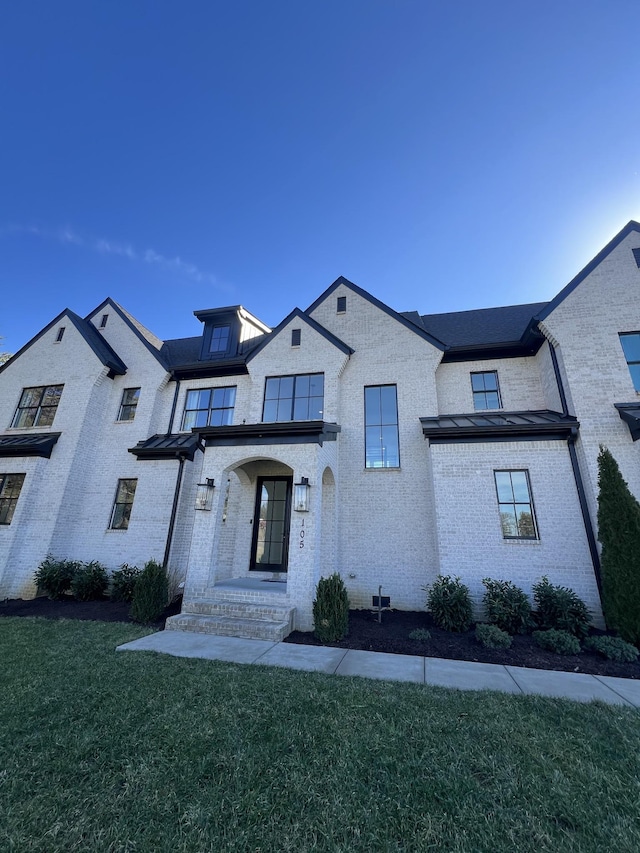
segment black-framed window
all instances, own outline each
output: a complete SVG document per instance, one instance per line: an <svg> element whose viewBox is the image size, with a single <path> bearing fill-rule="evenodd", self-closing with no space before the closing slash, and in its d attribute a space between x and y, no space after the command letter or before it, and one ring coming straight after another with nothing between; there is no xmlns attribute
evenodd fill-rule
<svg viewBox="0 0 640 853"><path fill-rule="evenodd" d="M291 347L297 347L301 345L301 329L292 329L291 334Z"/></svg>
<svg viewBox="0 0 640 853"><path fill-rule="evenodd" d="M108 320L108 314L103 314L101 318L100 327L101 328L105 328L107 324Z"/></svg>
<svg viewBox="0 0 640 853"><path fill-rule="evenodd" d="M117 421L132 421L135 417L140 391L142 389L138 388L132 388L124 389L119 411Z"/></svg>
<svg viewBox="0 0 640 853"><path fill-rule="evenodd" d="M382 385L380 386L368 386L364 388L365 410L365 468L395 468L400 466L398 424L397 389L396 385Z"/></svg>
<svg viewBox="0 0 640 853"><path fill-rule="evenodd" d="M474 410L498 409L502 407L499 388L497 371L484 371L470 373L472 389Z"/></svg>
<svg viewBox="0 0 640 853"><path fill-rule="evenodd" d="M524 469L513 470L495 470L494 475L503 539L539 539L528 471Z"/></svg>
<svg viewBox="0 0 640 853"><path fill-rule="evenodd" d="M45 386L24 388L12 423L12 428L21 428L37 426L50 426L53 422L64 385L55 385L53 386Z"/></svg>
<svg viewBox="0 0 640 853"><path fill-rule="evenodd" d="M61 325L58 330L56 338L56 343L61 342L63 338L65 331L65 327Z"/></svg>
<svg viewBox="0 0 640 853"><path fill-rule="evenodd" d="M324 384L324 373L273 377L267 377L265 384L265 393L262 422L276 422L310 420L321 420L323 416Z"/></svg>
<svg viewBox="0 0 640 853"><path fill-rule="evenodd" d="M17 503L25 478L25 473L7 473L5 474L0 474L0 525L7 525L11 524Z"/></svg>
<svg viewBox="0 0 640 853"><path fill-rule="evenodd" d="M209 351L212 353L226 353L228 349L231 329L230 325L219 325L212 328L211 339L209 347Z"/></svg>
<svg viewBox="0 0 640 853"><path fill-rule="evenodd" d="M633 333L623 333L619 335L621 343L635 390L640 392L640 332Z"/></svg>
<svg viewBox="0 0 640 853"><path fill-rule="evenodd" d="M111 529L116 529L123 530L128 528L138 479L131 479L119 479L109 525Z"/></svg>
<svg viewBox="0 0 640 853"><path fill-rule="evenodd" d="M345 313L347 308L347 300L346 296L337 296L337 313Z"/></svg>
<svg viewBox="0 0 640 853"><path fill-rule="evenodd" d="M227 387L200 389L187 391L182 430L189 430L196 427L232 425L236 394L236 386Z"/></svg>

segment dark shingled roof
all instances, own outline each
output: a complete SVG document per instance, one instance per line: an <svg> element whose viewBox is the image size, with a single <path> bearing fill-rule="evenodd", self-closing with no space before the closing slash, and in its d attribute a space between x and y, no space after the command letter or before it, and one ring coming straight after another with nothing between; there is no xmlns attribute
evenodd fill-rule
<svg viewBox="0 0 640 853"><path fill-rule="evenodd" d="M168 340L164 342L161 351L161 355L169 369L185 364L189 364L199 360L202 346L202 335L191 337Z"/></svg>

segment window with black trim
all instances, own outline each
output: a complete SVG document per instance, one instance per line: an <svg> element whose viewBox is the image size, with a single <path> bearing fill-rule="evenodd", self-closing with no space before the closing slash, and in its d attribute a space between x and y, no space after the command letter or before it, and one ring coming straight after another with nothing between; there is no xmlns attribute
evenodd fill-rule
<svg viewBox="0 0 640 853"><path fill-rule="evenodd" d="M56 338L56 343L61 342L63 338L65 330L65 326L61 326L58 330Z"/></svg>
<svg viewBox="0 0 640 853"><path fill-rule="evenodd" d="M345 313L347 306L347 300L346 296L338 296L337 299L337 313Z"/></svg>
<svg viewBox="0 0 640 853"><path fill-rule="evenodd" d="M291 336L291 347L299 347L301 344L301 329L292 329Z"/></svg>
<svg viewBox="0 0 640 853"><path fill-rule="evenodd" d="M271 377L267 378L265 384L265 393L262 422L277 422L311 420L321 420L323 416L324 382L324 373Z"/></svg>
<svg viewBox="0 0 640 853"><path fill-rule="evenodd" d="M40 427L52 425L63 389L63 384L53 386L44 386L27 388L23 389L19 403L11 425L14 428Z"/></svg>
<svg viewBox="0 0 640 853"><path fill-rule="evenodd" d="M472 389L474 409L477 410L498 409L502 407L499 388L497 371L484 371L470 373Z"/></svg>
<svg viewBox="0 0 640 853"><path fill-rule="evenodd" d="M128 528L138 479L119 479L109 527L113 529L123 530Z"/></svg>
<svg viewBox="0 0 640 853"><path fill-rule="evenodd" d="M508 539L527 539L534 540L539 538L537 528L528 471L525 469L517 470L495 470L494 474L503 538Z"/></svg>
<svg viewBox="0 0 640 853"><path fill-rule="evenodd" d="M236 393L236 386L225 387L191 390L187 392L182 428L184 430L189 430L195 427L232 425Z"/></svg>
<svg viewBox="0 0 640 853"><path fill-rule="evenodd" d="M17 503L25 478L25 474L5 473L7 474L0 474L0 525L7 525L11 524Z"/></svg>
<svg viewBox="0 0 640 853"><path fill-rule="evenodd" d="M365 400L365 468L395 468L400 466L398 422L397 391L396 385L366 386L364 390Z"/></svg>
<svg viewBox="0 0 640 853"><path fill-rule="evenodd" d="M219 325L212 328L211 340L209 350L212 353L226 353L228 349L231 329L230 325Z"/></svg>
<svg viewBox="0 0 640 853"><path fill-rule="evenodd" d="M130 421L134 420L138 403L140 391L142 389L138 388L132 388L124 389L119 411L117 421Z"/></svg>
<svg viewBox="0 0 640 853"><path fill-rule="evenodd" d="M101 328L105 328L107 324L109 314L103 314L101 318L100 327Z"/></svg>
<svg viewBox="0 0 640 853"><path fill-rule="evenodd" d="M640 333L623 333L619 335L621 343L635 390L640 392Z"/></svg>

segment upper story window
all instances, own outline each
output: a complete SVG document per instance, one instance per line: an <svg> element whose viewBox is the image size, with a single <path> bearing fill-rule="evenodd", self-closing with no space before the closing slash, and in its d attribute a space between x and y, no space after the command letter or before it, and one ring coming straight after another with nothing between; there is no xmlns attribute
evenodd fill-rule
<svg viewBox="0 0 640 853"><path fill-rule="evenodd" d="M8 525L11 523L20 493L25 477L24 473L17 474L11 473L0 474L0 525Z"/></svg>
<svg viewBox="0 0 640 853"><path fill-rule="evenodd" d="M321 420L323 416L324 382L324 373L274 377L266 378L263 414L262 422L274 422L312 420Z"/></svg>
<svg viewBox="0 0 640 853"><path fill-rule="evenodd" d="M214 326L212 330L209 351L212 353L226 353L228 349L231 329L230 325L221 325L219 326Z"/></svg>
<svg viewBox="0 0 640 853"><path fill-rule="evenodd" d="M132 388L124 389L119 411L117 421L131 421L134 419L141 389L139 388Z"/></svg>
<svg viewBox="0 0 640 853"><path fill-rule="evenodd" d="M301 329L292 329L291 334L291 347L299 347L301 344Z"/></svg>
<svg viewBox="0 0 640 853"><path fill-rule="evenodd" d="M347 309L347 296L337 296L337 313L345 313Z"/></svg>
<svg viewBox="0 0 640 853"><path fill-rule="evenodd" d="M396 385L365 386L365 468L394 468L400 466L398 424L397 391Z"/></svg>
<svg viewBox="0 0 640 853"><path fill-rule="evenodd" d="M11 426L15 428L23 428L37 426L50 426L53 422L64 385L24 388Z"/></svg>
<svg viewBox="0 0 640 853"><path fill-rule="evenodd" d="M624 333L619 336L631 376L636 391L640 392L640 333Z"/></svg>
<svg viewBox="0 0 640 853"><path fill-rule="evenodd" d="M471 379L474 408L475 410L498 409L502 407L498 382L498 376L497 371L486 371L482 372L471 372Z"/></svg>
<svg viewBox="0 0 640 853"><path fill-rule="evenodd" d="M538 539L536 523L528 474L528 470L496 470L494 473L503 539Z"/></svg>
<svg viewBox="0 0 640 853"><path fill-rule="evenodd" d="M65 326L61 326L58 330L56 338L56 343L61 342L63 338L65 330Z"/></svg>
<svg viewBox="0 0 640 853"><path fill-rule="evenodd" d="M187 393L182 428L184 430L189 430L196 427L232 425L236 393L236 386L227 387L190 390Z"/></svg>
<svg viewBox="0 0 640 853"><path fill-rule="evenodd" d="M101 318L100 324L100 328L105 328L107 324L108 320L108 314L103 314Z"/></svg>

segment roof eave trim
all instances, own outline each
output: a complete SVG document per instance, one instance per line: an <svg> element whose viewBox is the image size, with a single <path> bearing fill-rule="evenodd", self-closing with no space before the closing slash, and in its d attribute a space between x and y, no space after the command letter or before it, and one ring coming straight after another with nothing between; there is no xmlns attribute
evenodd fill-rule
<svg viewBox="0 0 640 853"><path fill-rule="evenodd" d="M160 353L140 332L130 320L115 301L111 297L107 297L103 302L86 315L85 320L90 323L89 318L100 311L108 305L116 312L121 319L165 370L169 369Z"/></svg>
<svg viewBox="0 0 640 853"><path fill-rule="evenodd" d="M287 327L292 320L299 319L303 321L330 343L348 356L352 355L355 351L344 342L299 308L295 308L259 343L246 356L246 360L250 361L257 355L278 335Z"/></svg>

